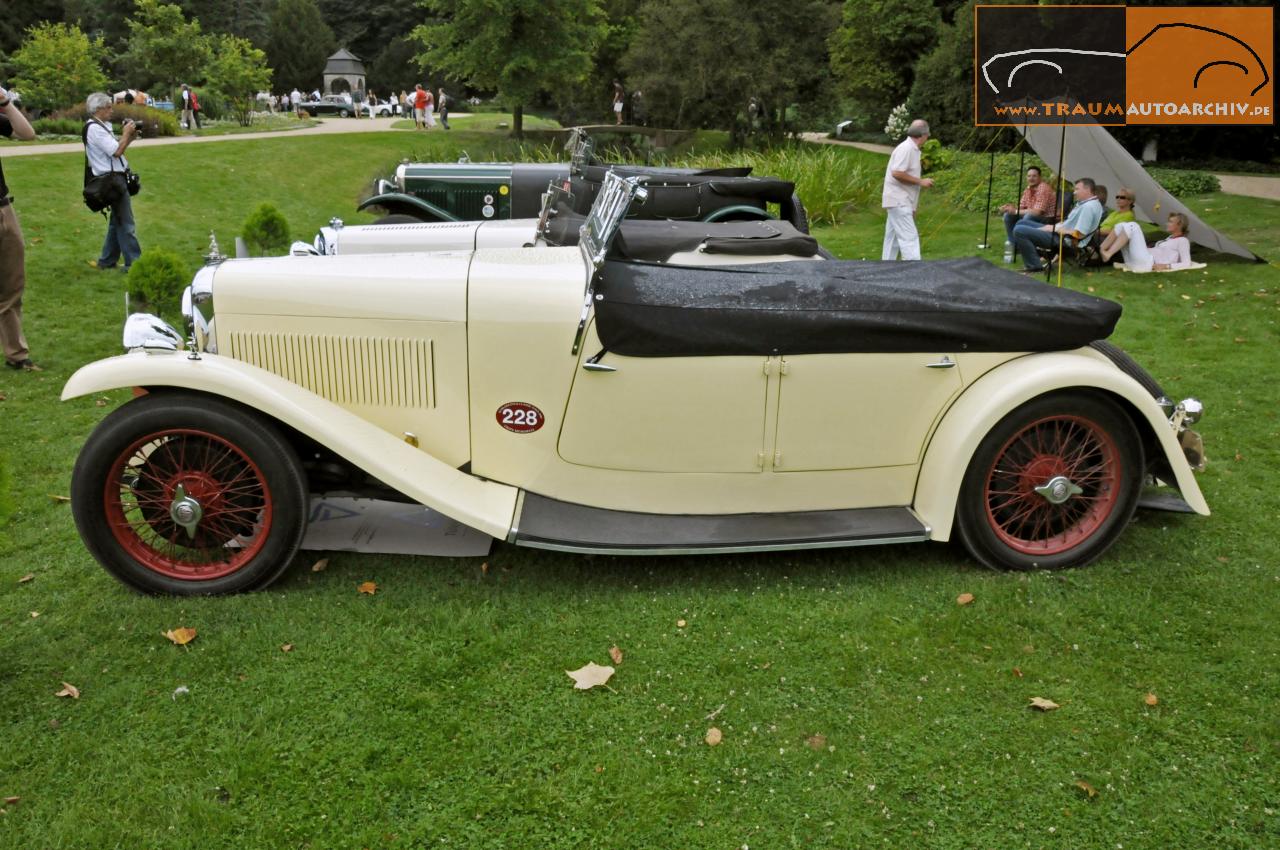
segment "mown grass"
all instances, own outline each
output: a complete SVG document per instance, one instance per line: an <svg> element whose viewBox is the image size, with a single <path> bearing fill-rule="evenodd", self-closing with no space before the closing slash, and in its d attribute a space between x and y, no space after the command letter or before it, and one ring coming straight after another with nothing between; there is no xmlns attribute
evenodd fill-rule
<svg viewBox="0 0 1280 850"><path fill-rule="evenodd" d="M1261 847L1277 845L1280 665L1275 619L1280 593L1273 528L1280 517L1275 391L1280 270L1212 256L1207 275L1070 274L1067 284L1121 300L1126 309L1117 336L1173 393L1202 395L1210 468L1201 478L1213 517L1142 513L1101 564L1063 574L986 572L946 545L729 557L645 559L587 558L498 546L486 561L334 554L322 573L305 557L269 592L227 599L155 600L124 591L85 554L62 496L82 439L127 393L60 403L56 394L75 367L118 350L123 278L87 269L104 229L78 202L80 156L67 154L6 161L28 243L27 332L43 374L0 373L0 504L12 507L0 531L0 797L21 796L0 818L0 846L20 848L827 847ZM133 159L148 187L135 201L143 247L169 246L195 265L213 228L225 244L257 203L275 202L301 237L335 215L356 223L355 200L394 154L502 156L509 142L462 130L446 133L303 137L140 149ZM1197 212L1263 253L1275 252L1277 204L1217 195L1195 200ZM926 195L920 217L927 257L972 254L983 220ZM816 231L842 257L878 256L884 218L873 206L846 211L843 226ZM614 643L626 654L608 690L574 692L563 671L606 658ZM181 625L200 630L188 648L172 647L159 633ZM1063 705L1048 715L1026 709L1032 695ZM82 689L79 701L53 697L64 680ZM710 725L725 731L721 746L701 743ZM380 585L372 598L355 592L365 579Z"/></svg>

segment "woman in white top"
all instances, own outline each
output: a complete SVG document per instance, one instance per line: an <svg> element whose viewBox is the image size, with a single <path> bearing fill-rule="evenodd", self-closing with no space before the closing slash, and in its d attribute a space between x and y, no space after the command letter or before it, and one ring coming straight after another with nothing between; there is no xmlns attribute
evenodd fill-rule
<svg viewBox="0 0 1280 850"><path fill-rule="evenodd" d="M1166 227L1171 236L1148 248L1140 225L1136 222L1122 222L1116 225L1111 233L1102 244L1101 251L1104 262L1110 262L1116 253L1122 252L1125 264L1130 270L1142 272L1185 269L1191 266L1190 243L1186 235L1189 229L1189 222L1185 213L1170 213Z"/></svg>

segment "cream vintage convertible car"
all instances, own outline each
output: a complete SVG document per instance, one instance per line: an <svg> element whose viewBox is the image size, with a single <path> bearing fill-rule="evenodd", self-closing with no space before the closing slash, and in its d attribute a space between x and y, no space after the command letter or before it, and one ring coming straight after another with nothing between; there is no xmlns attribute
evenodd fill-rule
<svg viewBox="0 0 1280 850"><path fill-rule="evenodd" d="M601 193L574 246L480 247L424 254L347 254L224 261L201 269L188 292L189 341L153 317L133 317L126 331L128 354L86 365L68 381L64 399L133 386L136 397L108 415L86 440L73 472L71 507L87 549L115 577L143 591L178 594L225 593L265 587L287 568L307 528L309 494L329 490L370 494L426 506L487 535L517 545L575 552L629 554L712 553L959 539L983 563L1015 569L1066 567L1096 560L1123 531L1149 482L1176 487L1186 510L1209 512L1192 473L1203 452L1191 425L1201 412L1194 399L1174 405L1133 361L1105 342L1121 313L1114 302L1034 283L977 259L917 263L791 262L756 253L754 264L701 266L620 257L613 244L638 182L613 177Z"/></svg>

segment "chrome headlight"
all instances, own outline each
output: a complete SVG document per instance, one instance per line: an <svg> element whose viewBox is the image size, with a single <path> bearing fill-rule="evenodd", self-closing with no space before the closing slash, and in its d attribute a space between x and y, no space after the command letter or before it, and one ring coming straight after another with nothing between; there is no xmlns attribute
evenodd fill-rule
<svg viewBox="0 0 1280 850"><path fill-rule="evenodd" d="M185 320L188 337L195 341L195 347L199 350L216 353L217 349L214 325L213 280L218 266L210 265L201 268L194 277L191 285L184 290L182 298L182 313Z"/></svg>
<svg viewBox="0 0 1280 850"><path fill-rule="evenodd" d="M1193 397L1190 397L1180 402L1177 408L1183 412L1183 422L1187 425L1192 425L1198 422L1202 418L1204 410L1203 402Z"/></svg>
<svg viewBox="0 0 1280 850"><path fill-rule="evenodd" d="M175 352L183 346L182 336L172 326L156 315L141 313L134 313L127 318L123 330L123 346L128 350L144 349L149 352Z"/></svg>

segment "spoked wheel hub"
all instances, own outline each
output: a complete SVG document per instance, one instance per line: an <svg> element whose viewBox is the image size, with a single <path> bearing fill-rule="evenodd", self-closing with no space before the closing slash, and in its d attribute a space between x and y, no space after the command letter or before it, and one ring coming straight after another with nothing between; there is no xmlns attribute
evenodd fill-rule
<svg viewBox="0 0 1280 850"><path fill-rule="evenodd" d="M1106 429L1084 416L1058 415L1031 422L1015 433L997 452L985 480L985 511L988 524L999 539L1017 552L1030 555L1051 555L1061 553L1090 538L1110 516L1117 504L1122 463L1115 442Z"/></svg>

